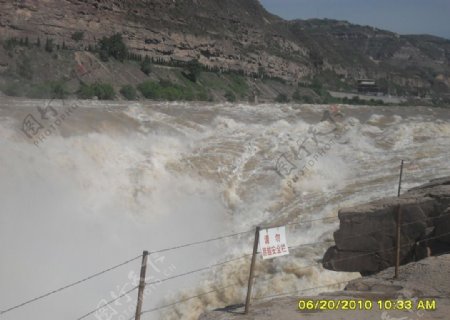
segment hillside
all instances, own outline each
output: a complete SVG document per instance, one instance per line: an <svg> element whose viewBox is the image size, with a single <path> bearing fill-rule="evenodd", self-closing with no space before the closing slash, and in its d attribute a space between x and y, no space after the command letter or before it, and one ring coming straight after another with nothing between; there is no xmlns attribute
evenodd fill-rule
<svg viewBox="0 0 450 320"><path fill-rule="evenodd" d="M311 56L316 63L319 73L329 71L337 77L348 80L362 78L376 78L385 91L390 87L391 91L395 91L399 94L414 94L423 95L429 92L442 93L448 93L449 83L450 40L431 36L421 35L402 36L394 33L377 29L372 27L353 25L347 22L330 20L314 20L302 21L298 20L290 22L290 30L297 36L298 42L302 43L309 48Z"/></svg>
<svg viewBox="0 0 450 320"><path fill-rule="evenodd" d="M79 58L93 59L86 51L95 51L100 39L117 33L121 34L130 52L137 55L150 57L154 63L175 66L197 59L203 67L216 73L220 71L239 73L247 77L247 83L254 88L245 97L251 99L252 91L261 91L249 82L250 77L280 79L286 89L280 91L271 86L269 91L261 90L269 100L280 93L292 95L298 84L305 87L314 80L318 81L328 89L337 90L355 90L357 78L374 78L385 93L447 99L450 91L450 41L432 36L403 36L370 27L359 26L340 21L328 20L286 21L267 12L257 0L130 0L126 1L110 0L65 0L63 6L59 0L28 0L14 1L0 0L0 38L4 43L12 39L22 39L30 44L49 39L56 45L72 53L60 54L68 59L64 65L72 69L81 64L88 69ZM0 54L0 84L16 80L23 57L20 51L2 48ZM125 76L125 83L145 79L136 69L126 67L134 76ZM43 80L59 80L63 76L57 67L58 72L51 72ZM103 77L93 72L91 78ZM31 61L32 68L36 68L36 61ZM156 72L154 79L161 79L160 75ZM211 96L222 95L214 91Z"/></svg>

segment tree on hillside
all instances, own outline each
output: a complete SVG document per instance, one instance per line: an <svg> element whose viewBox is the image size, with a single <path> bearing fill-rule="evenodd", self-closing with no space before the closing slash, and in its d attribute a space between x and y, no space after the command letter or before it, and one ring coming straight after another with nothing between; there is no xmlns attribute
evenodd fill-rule
<svg viewBox="0 0 450 320"><path fill-rule="evenodd" d="M121 88L120 93L128 100L135 100L136 98L136 89L131 85L125 85Z"/></svg>
<svg viewBox="0 0 450 320"><path fill-rule="evenodd" d="M110 56L111 56L117 60L123 62L126 57L128 53L128 49L123 41L121 34L118 33L109 37L103 37L99 42L99 48L100 56L103 61L107 61Z"/></svg>
<svg viewBox="0 0 450 320"><path fill-rule="evenodd" d="M313 50L312 49L309 53L309 56L315 68L320 68L322 67L324 63L322 55L317 51Z"/></svg>
<svg viewBox="0 0 450 320"><path fill-rule="evenodd" d="M185 71L183 71L183 75L188 79L193 82L196 82L199 75L200 75L201 69L201 65L197 59L194 59L189 62L188 62L186 66Z"/></svg>
<svg viewBox="0 0 450 320"><path fill-rule="evenodd" d="M235 95L232 91L230 91L230 90L226 92L224 96L228 102L235 102L237 99Z"/></svg>
<svg viewBox="0 0 450 320"><path fill-rule="evenodd" d="M21 60L17 62L17 73L22 77L26 79L31 80L33 77L33 70L30 58L26 56L22 56L22 58Z"/></svg>
<svg viewBox="0 0 450 320"><path fill-rule="evenodd" d="M81 83L79 89L77 93L79 98L84 99L90 99L94 97L95 95L98 99L103 100L110 100L114 99L115 95L114 89L111 84L103 83L96 83L89 85L90 84Z"/></svg>
<svg viewBox="0 0 450 320"><path fill-rule="evenodd" d="M282 93L280 93L275 99L276 102L279 103L285 103L289 102L289 100L286 94Z"/></svg>
<svg viewBox="0 0 450 320"><path fill-rule="evenodd" d="M310 95L304 94L302 95L298 88L294 93L293 92L292 98L295 102L306 103L313 103L314 101L314 100Z"/></svg>
<svg viewBox="0 0 450 320"><path fill-rule="evenodd" d="M48 38L46 39L45 50L48 52L52 52L54 47L53 40Z"/></svg>
<svg viewBox="0 0 450 320"><path fill-rule="evenodd" d="M82 40L83 40L84 36L84 32L80 31L76 31L78 32L74 32L71 37L73 40L78 42Z"/></svg>
<svg viewBox="0 0 450 320"><path fill-rule="evenodd" d="M141 71L145 73L147 75L149 75L151 71L152 65L150 58L146 55L144 59L141 63Z"/></svg>

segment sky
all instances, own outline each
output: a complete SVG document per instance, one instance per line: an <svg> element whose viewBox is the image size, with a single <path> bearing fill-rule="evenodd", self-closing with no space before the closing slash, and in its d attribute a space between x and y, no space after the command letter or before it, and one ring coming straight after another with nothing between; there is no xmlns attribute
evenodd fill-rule
<svg viewBox="0 0 450 320"><path fill-rule="evenodd" d="M402 34L432 34L450 39L450 0L260 0L267 10L286 19L294 19L327 18L341 20L346 20L353 23L373 26Z"/></svg>

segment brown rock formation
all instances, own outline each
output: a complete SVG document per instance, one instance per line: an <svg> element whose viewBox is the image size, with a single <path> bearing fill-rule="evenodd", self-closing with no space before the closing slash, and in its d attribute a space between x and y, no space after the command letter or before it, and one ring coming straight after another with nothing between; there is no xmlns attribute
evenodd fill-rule
<svg viewBox="0 0 450 320"><path fill-rule="evenodd" d="M278 24L282 20L270 14L255 0L157 0L135 1L66 0L63 5L59 0L39 1L35 0L9 1L0 1L0 34L4 37L50 37L60 44L64 40L69 47L81 49L88 44L95 45L99 38L116 33L121 33L132 51L165 61L188 61L196 58L204 65L225 70L243 70L246 74L258 73L259 68L264 68L266 73L272 76L288 79L299 79L310 73L307 63L299 63L303 56L303 62L308 51L289 39L280 35ZM85 32L82 44L70 38L77 31ZM290 56L288 60L269 48L274 44Z"/></svg>
<svg viewBox="0 0 450 320"><path fill-rule="evenodd" d="M401 207L402 215L401 248L400 257L402 263L420 259L432 254L450 250L450 177L434 180L429 183L410 190L398 198L387 198L351 208L339 210L340 228L334 234L336 245L328 249L323 260L324 267L330 270L360 272L364 274L375 273L395 264L396 225L397 209Z"/></svg>
<svg viewBox="0 0 450 320"><path fill-rule="evenodd" d="M196 58L204 65L219 70L235 70L250 75L263 73L268 76L281 78L291 82L303 81L310 76L323 75L322 80L332 86L344 81L355 86L354 79L370 77L380 80L386 92L388 84L404 87L404 92L416 95L432 92L443 94L449 91L448 82L450 75L450 41L433 36L404 36L370 27L356 26L344 21L325 20L285 21L267 12L257 0L64 0L0 0L0 39L29 37L33 43L39 36L43 42L47 37L60 44L64 41L71 50L83 50L89 45L94 46L101 37L121 32L131 51L162 61L187 61ZM83 40L73 40L72 35L76 32L84 32Z"/></svg>

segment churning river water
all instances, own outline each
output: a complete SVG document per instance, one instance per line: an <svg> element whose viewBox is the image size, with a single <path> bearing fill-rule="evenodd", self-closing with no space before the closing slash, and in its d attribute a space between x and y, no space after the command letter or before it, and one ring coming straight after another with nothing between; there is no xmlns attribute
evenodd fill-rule
<svg viewBox="0 0 450 320"><path fill-rule="evenodd" d="M254 298L320 286L355 278L359 275L325 271L319 263L326 249L333 244L332 233L338 228L337 209L382 197L396 195L400 160L405 159L403 190L441 176L450 175L450 109L417 107L398 107L221 104L26 100L0 98L0 311L142 254L143 250L154 251L212 238L249 231L240 235L151 255L147 282L154 282L251 253L254 226L286 226L287 242L292 248L290 255L272 260L257 259ZM228 288L163 309L142 314L142 319L196 319L202 311L245 301L250 256L217 267L148 286L144 301L143 311L224 287ZM4 320L47 319L76 319L135 286L141 264L138 259L108 273L2 315ZM137 292L133 292L91 316L87 319L129 319L133 317ZM309 291L308 294L340 288L331 286Z"/></svg>

